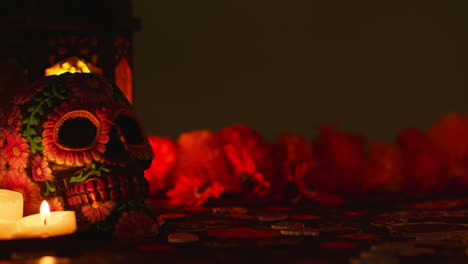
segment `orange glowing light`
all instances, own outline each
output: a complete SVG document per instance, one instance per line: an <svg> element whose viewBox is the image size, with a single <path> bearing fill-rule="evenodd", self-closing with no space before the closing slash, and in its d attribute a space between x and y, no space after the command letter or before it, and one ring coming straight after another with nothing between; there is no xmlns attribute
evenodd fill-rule
<svg viewBox="0 0 468 264"><path fill-rule="evenodd" d="M47 201L45 200L41 203L40 210L40 215L42 220L44 221L44 225L47 225L47 220L50 216L50 207Z"/></svg>
<svg viewBox="0 0 468 264"><path fill-rule="evenodd" d="M53 264L64 263L68 263L68 261L62 262L61 262L59 258L52 256L44 256L40 258L39 258L37 263L40 264ZM66 258L65 260L67 260Z"/></svg>
<svg viewBox="0 0 468 264"><path fill-rule="evenodd" d="M45 70L45 76L55 75L59 75L67 72L72 73L94 73L102 75L102 69L76 56L72 56L65 59L53 65ZM122 58L114 70L115 76L115 83L120 89L124 94L130 103L133 103L133 73L130 64L126 58Z"/></svg>
<svg viewBox="0 0 468 264"><path fill-rule="evenodd" d="M75 56L65 59L46 69L45 72L45 76L55 75L59 75L67 72L74 73L78 72L79 73L93 73L102 74L102 69Z"/></svg>
<svg viewBox="0 0 468 264"><path fill-rule="evenodd" d="M133 73L130 65L127 59L123 58L119 61L119 62L115 69L115 82L118 87L119 87L126 97L130 103L133 103Z"/></svg>

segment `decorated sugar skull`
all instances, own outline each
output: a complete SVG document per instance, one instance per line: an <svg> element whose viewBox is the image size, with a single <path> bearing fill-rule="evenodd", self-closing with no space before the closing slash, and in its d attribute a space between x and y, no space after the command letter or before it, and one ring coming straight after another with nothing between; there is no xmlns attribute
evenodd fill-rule
<svg viewBox="0 0 468 264"><path fill-rule="evenodd" d="M120 237L144 235L154 235L157 231L157 224L145 203L148 193L148 183L144 177L144 170L149 167L153 154L144 130L127 100L118 88L105 81L102 76L95 74L67 73L62 75L45 77L35 82L27 93L19 95L5 108L0 123L0 183L2 188L18 191L22 193L24 198L24 215L38 213L41 201L47 200L52 210L75 210L80 229L95 229L111 232Z"/></svg>

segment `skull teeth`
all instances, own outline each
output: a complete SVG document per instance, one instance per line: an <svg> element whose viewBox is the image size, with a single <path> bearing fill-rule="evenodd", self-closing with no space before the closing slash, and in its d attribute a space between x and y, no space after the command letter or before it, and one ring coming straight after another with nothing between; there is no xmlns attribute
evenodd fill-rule
<svg viewBox="0 0 468 264"><path fill-rule="evenodd" d="M92 179L75 185L67 190L67 202L69 206L74 206L90 204L94 202L106 201L135 200L144 200L148 195L148 182L144 177L138 178L137 177L131 178L120 176L106 176L103 177Z"/></svg>

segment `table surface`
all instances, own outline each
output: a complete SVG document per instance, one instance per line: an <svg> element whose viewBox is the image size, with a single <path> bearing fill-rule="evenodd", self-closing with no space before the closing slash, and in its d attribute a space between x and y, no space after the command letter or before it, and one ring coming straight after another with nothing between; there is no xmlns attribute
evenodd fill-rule
<svg viewBox="0 0 468 264"><path fill-rule="evenodd" d="M158 200L153 201L153 209L165 217L166 223L162 226L160 235L139 241L123 241L82 233L57 238L7 241L0 241L0 263L38 263L42 264L65 263L153 263L157 262L186 263L316 263L324 264L345 263L468 263L468 206L464 199L446 199L408 205L386 206L382 208L348 208L328 209L317 207L284 207L272 206L231 208L227 207L204 207L196 209L179 209L168 207ZM198 235L198 242L172 243L168 241L168 235L181 232ZM296 227L281 231L271 226L281 221ZM175 213L185 215L176 217Z"/></svg>

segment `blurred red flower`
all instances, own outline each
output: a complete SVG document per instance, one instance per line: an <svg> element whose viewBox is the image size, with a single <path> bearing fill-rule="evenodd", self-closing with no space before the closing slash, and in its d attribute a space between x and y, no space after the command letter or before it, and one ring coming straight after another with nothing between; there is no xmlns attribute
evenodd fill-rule
<svg viewBox="0 0 468 264"><path fill-rule="evenodd" d="M293 168L294 168L292 173L294 182L302 195L311 200L315 201L324 206L329 207L334 207L344 205L344 200L338 195L332 192L325 190L325 191L317 187L317 180L318 168L317 164L315 160L307 160L300 162L296 163ZM300 196L296 197L300 199ZM297 202L293 200L293 203Z"/></svg>
<svg viewBox="0 0 468 264"><path fill-rule="evenodd" d="M313 147L311 141L302 136L288 133L282 133L279 137L274 147L275 162L279 163L280 169L280 174L285 178L292 182L293 178L292 172L294 164L304 161L314 159Z"/></svg>
<svg viewBox="0 0 468 264"><path fill-rule="evenodd" d="M33 214L39 212L40 205L42 201L41 192L40 188L37 184L30 180L25 170L10 169L3 172L5 174L2 180L2 188L9 190L15 191L21 193L23 197L23 211L25 216Z"/></svg>
<svg viewBox="0 0 468 264"><path fill-rule="evenodd" d="M175 180L174 170L177 159L177 148L175 142L171 139L166 137L162 137L154 135L150 135L148 138L152 148L154 155L151 165L145 172L145 177L148 181L150 185L150 195L154 195L158 193L167 191L174 185L176 178Z"/></svg>
<svg viewBox="0 0 468 264"><path fill-rule="evenodd" d="M224 184L216 179L204 165L198 162L195 162L185 167L177 181L174 188L167 192L167 196L169 197L169 202L171 205L188 207L197 207L204 203L210 197L219 198L224 191Z"/></svg>
<svg viewBox="0 0 468 264"><path fill-rule="evenodd" d="M447 156L450 162L456 163L464 159L468 148L468 117L459 113L455 112L453 113L449 113L442 116L434 122L432 124L427 131L428 136Z"/></svg>
<svg viewBox="0 0 468 264"><path fill-rule="evenodd" d="M448 177L452 178L452 182L448 188L452 192L459 193L465 193L468 189L468 118L466 115L456 112L452 112L442 116L434 122L429 128L427 132L428 136L442 151L447 158L449 163Z"/></svg>
<svg viewBox="0 0 468 264"><path fill-rule="evenodd" d="M179 137L177 141L178 151L179 155L176 170L176 182L174 187L165 194L169 197L169 203L177 206L196 207L202 204L211 197L218 199L223 192L239 192L239 186L230 170L229 166L220 145L218 136L213 132L209 130L196 130L183 133Z"/></svg>
<svg viewBox="0 0 468 264"><path fill-rule="evenodd" d="M442 191L448 184L447 173L448 165L447 160L444 154L430 139L426 133L416 128L408 128L401 131L397 138L397 144L400 148L402 152L404 180L405 189L409 192L417 194L428 193L433 193Z"/></svg>
<svg viewBox="0 0 468 264"><path fill-rule="evenodd" d="M225 154L231 165L237 178L248 198L255 196L264 196L271 193L271 182L275 174L275 170L272 157L272 145L265 141L260 133L245 125L240 124L226 127L219 132L220 141Z"/></svg>
<svg viewBox="0 0 468 264"><path fill-rule="evenodd" d="M202 164L205 169L210 176L210 179L226 183L225 187L225 191L230 192L239 192L239 187L234 178L231 169L225 156L217 134L209 130L195 130L193 131L185 132L180 135L177 141L178 153L178 159L176 171L177 178L182 174L186 167L193 163Z"/></svg>
<svg viewBox="0 0 468 264"><path fill-rule="evenodd" d="M295 183L296 166L302 162L315 159L312 143L311 141L299 135L288 133L282 133L277 139L273 147L274 151L274 161L277 168L277 173L275 179L272 184L274 195L278 199L294 199L298 194L298 189Z"/></svg>
<svg viewBox="0 0 468 264"><path fill-rule="evenodd" d="M370 141L368 144L368 148L364 167L364 171L360 180L363 192L398 192L402 190L403 186L403 168L402 155L400 149L395 145L390 143L377 141Z"/></svg>
<svg viewBox="0 0 468 264"><path fill-rule="evenodd" d="M319 190L331 193L339 193L354 194L359 192L359 178L363 171L365 158L365 142L363 137L356 135L339 131L330 126L322 126L319 131L319 135L315 142L315 148L318 160L318 170L316 174L315 172L313 185Z"/></svg>

